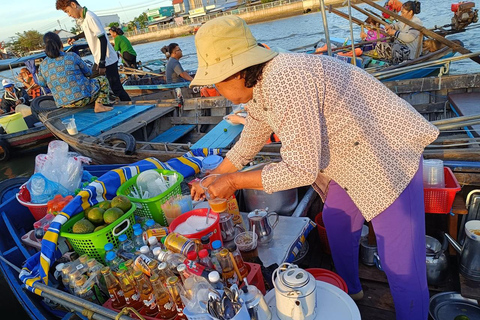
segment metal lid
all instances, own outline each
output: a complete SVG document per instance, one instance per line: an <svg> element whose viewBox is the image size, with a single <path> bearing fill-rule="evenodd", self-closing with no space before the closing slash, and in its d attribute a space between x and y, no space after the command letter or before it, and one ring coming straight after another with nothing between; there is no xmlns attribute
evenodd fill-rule
<svg viewBox="0 0 480 320"><path fill-rule="evenodd" d="M223 223L228 221L232 219L232 215L229 213L221 213L220 216L220 223Z"/></svg>
<svg viewBox="0 0 480 320"><path fill-rule="evenodd" d="M268 207L264 209L256 209L248 214L248 218L251 219L260 219L267 216L268 212Z"/></svg>

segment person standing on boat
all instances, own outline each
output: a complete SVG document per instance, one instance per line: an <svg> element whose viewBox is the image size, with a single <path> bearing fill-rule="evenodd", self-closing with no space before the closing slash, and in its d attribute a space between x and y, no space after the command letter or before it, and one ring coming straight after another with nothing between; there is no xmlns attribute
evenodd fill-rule
<svg viewBox="0 0 480 320"><path fill-rule="evenodd" d="M120 52L124 65L127 67L136 69L137 67L136 59L137 55L131 44L131 42L123 35L124 33L122 29L118 27L112 27L108 30L114 39L114 47L115 51Z"/></svg>
<svg viewBox="0 0 480 320"><path fill-rule="evenodd" d="M381 42L377 43L376 49L379 58L387 59L394 64L398 64L406 60L412 60L419 57L422 51L423 37L421 32L402 22L397 22L397 23L385 26L385 30L390 36L394 36L395 39L393 43ZM420 1L407 1L402 5L401 12L401 16L421 26L423 22L415 15L420 13Z"/></svg>
<svg viewBox="0 0 480 320"><path fill-rule="evenodd" d="M90 11L86 7L82 7L76 0L56 0L56 9L64 11L70 17L77 20L83 31L82 33L72 38L68 39L68 44L73 44L73 42L81 38L85 38L94 58L95 65L92 69L101 75L105 75L109 82L111 88L115 95L122 101L131 101L129 96L121 84L118 69L118 58L114 49L108 40L104 29L100 20L97 15Z"/></svg>
<svg viewBox="0 0 480 320"><path fill-rule="evenodd" d="M19 106L25 105L26 107L30 105L29 101L29 97L26 91L22 88L16 88L14 84L11 80L7 79L2 79L2 85L5 90L1 100L0 109L0 114L8 113L12 112L16 112L16 108Z"/></svg>
<svg viewBox="0 0 480 320"><path fill-rule="evenodd" d="M166 67L166 80L167 84L188 81L192 81L193 79L182 67L179 61L183 56L182 51L177 43L170 43L168 46L168 51L170 55Z"/></svg>
<svg viewBox="0 0 480 320"><path fill-rule="evenodd" d="M207 187L211 197L228 198L239 189L257 189L270 193L311 184L324 201L323 217L336 270L347 283L349 293L355 300L364 297L358 273L359 242L364 221L372 221L377 238L378 252L389 281L398 320L426 320L428 316L429 294L426 278L424 201L423 197L422 156L425 147L435 140L440 132L410 105L362 69L329 56L275 52L260 47L243 19L233 15L210 20L200 28L195 38L198 60L198 69L191 86L214 85L221 94L235 104L244 103L247 116L241 136L214 173L223 174ZM281 141L281 162L269 164L259 171L239 172L261 149L272 132L276 133ZM195 182L190 192L195 201L205 196L203 189Z"/></svg>
<svg viewBox="0 0 480 320"><path fill-rule="evenodd" d="M105 105L110 103L108 96L110 90L107 79L103 76L90 79L91 71L85 62L76 54L72 52L63 53L63 45L58 35L52 32L47 32L43 38L45 45L45 52L47 56L42 62L39 67L38 76L38 82L43 87L48 86L52 93L55 101L59 107L70 108L82 107L95 102L94 111L98 113L112 110L113 108Z"/></svg>

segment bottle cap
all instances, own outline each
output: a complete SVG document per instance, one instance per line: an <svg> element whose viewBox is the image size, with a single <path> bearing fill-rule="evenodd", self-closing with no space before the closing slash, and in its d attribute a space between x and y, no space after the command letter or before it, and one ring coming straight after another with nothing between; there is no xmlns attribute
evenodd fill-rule
<svg viewBox="0 0 480 320"><path fill-rule="evenodd" d="M202 244L206 245L210 243L210 238L207 234L206 236L202 236L201 239L200 238Z"/></svg>
<svg viewBox="0 0 480 320"><path fill-rule="evenodd" d="M121 276L125 275L126 270L124 269L120 269L116 272L117 276Z"/></svg>
<svg viewBox="0 0 480 320"><path fill-rule="evenodd" d="M219 253L221 257L225 257L229 255L229 253L228 249L224 248L219 252Z"/></svg>
<svg viewBox="0 0 480 320"><path fill-rule="evenodd" d="M158 239L154 236L152 236L148 238L148 242L150 246L152 246L158 244Z"/></svg>
<svg viewBox="0 0 480 320"><path fill-rule="evenodd" d="M96 259L94 258L90 258L87 262L87 266L90 268L96 265L97 263Z"/></svg>
<svg viewBox="0 0 480 320"><path fill-rule="evenodd" d="M186 269L186 265L182 263L183 264L179 264L176 269L177 269L178 272L181 273L185 271Z"/></svg>
<svg viewBox="0 0 480 320"><path fill-rule="evenodd" d="M133 276L136 280L137 278L141 278L143 273L141 272L143 271L135 271L133 275Z"/></svg>
<svg viewBox="0 0 480 320"><path fill-rule="evenodd" d="M163 250L159 247L155 247L152 251L153 254L156 258L162 251Z"/></svg>
<svg viewBox="0 0 480 320"><path fill-rule="evenodd" d="M176 276L172 276L167 279L167 283L170 285L175 285L178 281L178 277Z"/></svg>
<svg viewBox="0 0 480 320"><path fill-rule="evenodd" d="M118 238L120 242L123 242L127 240L128 239L126 234L123 234L118 237Z"/></svg>
<svg viewBox="0 0 480 320"><path fill-rule="evenodd" d="M106 273L110 272L110 267L106 266L102 268L101 271L102 274L106 274Z"/></svg>
<svg viewBox="0 0 480 320"><path fill-rule="evenodd" d="M110 251L114 249L114 247L112 243L108 243L104 245L105 252L106 251Z"/></svg>
<svg viewBox="0 0 480 320"><path fill-rule="evenodd" d="M137 223L133 225L133 230L140 229L141 229L141 225L138 223Z"/></svg>
<svg viewBox="0 0 480 320"><path fill-rule="evenodd" d="M221 248L222 244L220 240L216 240L212 242L212 248L215 250Z"/></svg>
<svg viewBox="0 0 480 320"><path fill-rule="evenodd" d="M133 259L128 259L130 260L125 261L125 265L128 269L131 265L132 267L133 261Z"/></svg>
<svg viewBox="0 0 480 320"><path fill-rule="evenodd" d="M154 225L155 223L156 222L152 219L150 219L144 224L148 227L150 227Z"/></svg>
<svg viewBox="0 0 480 320"><path fill-rule="evenodd" d="M78 286L82 286L84 285L86 281L86 277L82 275L83 276L76 277L74 281L75 281L75 285Z"/></svg>
<svg viewBox="0 0 480 320"><path fill-rule="evenodd" d="M165 236L161 238L161 243L164 244L167 236Z"/></svg>
<svg viewBox="0 0 480 320"><path fill-rule="evenodd" d="M166 257L167 257L168 253L169 252L165 251L162 250L158 255L158 260L161 261L165 261Z"/></svg>
<svg viewBox="0 0 480 320"><path fill-rule="evenodd" d="M63 269L65 265L64 263L59 263L55 268L56 271L61 272L62 268Z"/></svg>
<svg viewBox="0 0 480 320"><path fill-rule="evenodd" d="M150 270L154 270L154 269L158 268L158 261L156 260L151 260L148 264L148 266Z"/></svg>
<svg viewBox="0 0 480 320"><path fill-rule="evenodd" d="M150 278L150 282L152 282L152 283L157 281L159 277L159 275L157 274L153 274Z"/></svg>
<svg viewBox="0 0 480 320"><path fill-rule="evenodd" d="M187 255L187 259L191 260L192 261L196 260L197 256L197 253L194 251L190 251Z"/></svg>
<svg viewBox="0 0 480 320"><path fill-rule="evenodd" d="M219 271L211 271L208 275L208 280L212 283L216 283L216 282L220 281L220 276L218 272Z"/></svg>
<svg viewBox="0 0 480 320"><path fill-rule="evenodd" d="M208 257L208 255L209 255L207 250L205 249L203 249L199 251L198 254L199 258L203 259L204 258Z"/></svg>
<svg viewBox="0 0 480 320"><path fill-rule="evenodd" d="M80 262L80 263L85 264L89 258L90 257L86 254L81 255L79 258L78 258Z"/></svg>
<svg viewBox="0 0 480 320"><path fill-rule="evenodd" d="M149 252L149 247L147 246L143 246L140 248L140 252L143 254L145 254Z"/></svg>
<svg viewBox="0 0 480 320"><path fill-rule="evenodd" d="M111 251L109 252L108 252L105 258L106 261L110 261L114 260L116 256L115 252Z"/></svg>
<svg viewBox="0 0 480 320"><path fill-rule="evenodd" d="M143 230L141 229L135 229L134 234L136 236L141 235L143 232Z"/></svg>
<svg viewBox="0 0 480 320"><path fill-rule="evenodd" d="M168 266L166 262L163 262L159 264L158 269L159 270L164 270L168 268Z"/></svg>

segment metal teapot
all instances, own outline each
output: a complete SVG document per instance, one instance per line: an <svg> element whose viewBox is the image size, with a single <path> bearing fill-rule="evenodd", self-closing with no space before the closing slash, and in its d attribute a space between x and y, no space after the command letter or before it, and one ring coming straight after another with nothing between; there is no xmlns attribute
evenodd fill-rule
<svg viewBox="0 0 480 320"><path fill-rule="evenodd" d="M277 213L273 212L268 213L268 207L264 209L256 209L248 214L249 226L252 232L254 224L255 226L255 232L258 237L258 241L259 245L268 243L272 240L273 236L273 230L278 223L279 217ZM272 215L276 217L275 222L271 226L269 219Z"/></svg>
<svg viewBox="0 0 480 320"><path fill-rule="evenodd" d="M465 225L465 234L466 232L465 241L462 248L449 234L445 234L448 240L455 250L460 253L460 265L459 269L461 274L466 278L470 280L476 281L480 281L480 220L469 220Z"/></svg>
<svg viewBox="0 0 480 320"><path fill-rule="evenodd" d="M433 285L437 285L442 282L445 278L447 274L448 268L448 260L444 252L448 247L448 242L446 236L444 236L443 244L435 238L426 235L426 257L427 279L428 284Z"/></svg>

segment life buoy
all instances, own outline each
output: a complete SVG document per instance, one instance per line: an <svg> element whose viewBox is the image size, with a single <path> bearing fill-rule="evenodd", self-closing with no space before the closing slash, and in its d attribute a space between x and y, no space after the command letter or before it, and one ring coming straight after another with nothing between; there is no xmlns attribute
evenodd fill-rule
<svg viewBox="0 0 480 320"><path fill-rule="evenodd" d="M134 137L130 134L128 133L123 133L119 132L121 133L115 133L109 134L101 138L101 143L108 144L118 143L119 141L124 143L125 145L125 149L124 153L127 155L131 155L135 153L136 145L136 141Z"/></svg>
<svg viewBox="0 0 480 320"><path fill-rule="evenodd" d="M43 95L45 96L40 96L35 98L31 101L31 105L30 105L32 113L33 113L37 118L40 113L52 111L58 109L58 108L54 100L53 96L47 95Z"/></svg>
<svg viewBox="0 0 480 320"><path fill-rule="evenodd" d="M11 154L10 146L9 145L7 141L0 139L0 161L6 161L10 158Z"/></svg>

